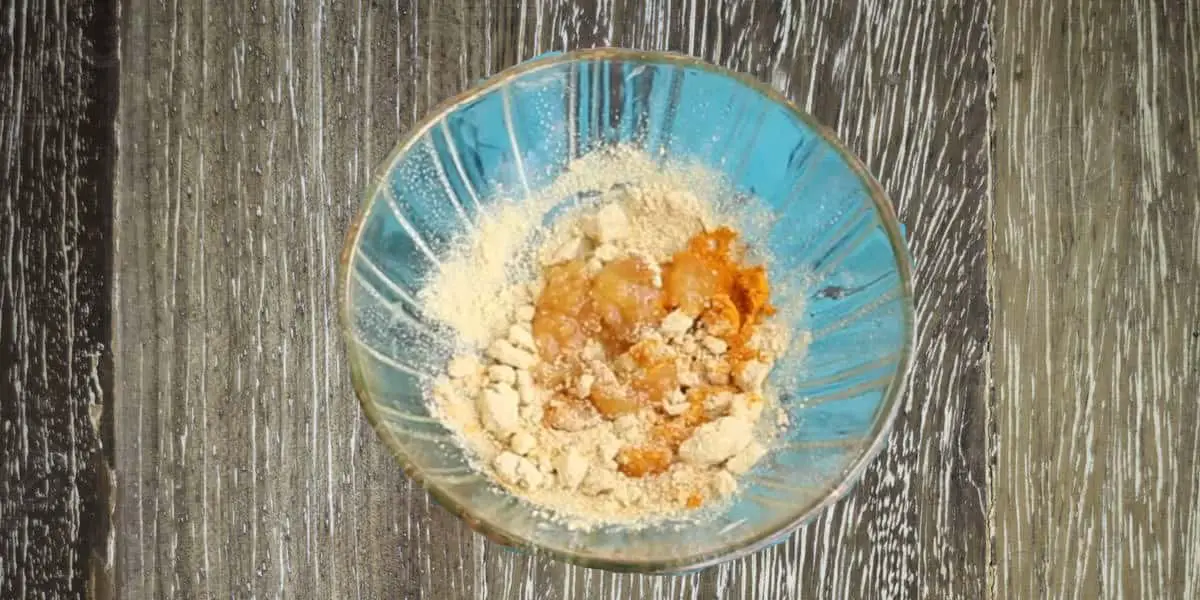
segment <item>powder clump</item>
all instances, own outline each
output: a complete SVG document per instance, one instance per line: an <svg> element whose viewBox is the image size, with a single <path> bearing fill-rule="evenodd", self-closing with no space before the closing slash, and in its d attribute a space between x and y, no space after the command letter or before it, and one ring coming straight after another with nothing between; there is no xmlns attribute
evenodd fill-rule
<svg viewBox="0 0 1200 600"><path fill-rule="evenodd" d="M738 479L769 452L769 442L787 421L766 381L770 368L791 347L789 328L782 325L769 301L770 282L734 229L736 216L722 200L732 197L718 177L699 167L664 167L640 152L619 148L595 152L575 161L554 183L518 202L500 201L482 214L419 294L425 311L455 333L458 352L429 390L433 411L457 432L478 466L504 487L573 527L586 528L604 523L641 524L702 514L701 509L726 501L739 489Z"/></svg>

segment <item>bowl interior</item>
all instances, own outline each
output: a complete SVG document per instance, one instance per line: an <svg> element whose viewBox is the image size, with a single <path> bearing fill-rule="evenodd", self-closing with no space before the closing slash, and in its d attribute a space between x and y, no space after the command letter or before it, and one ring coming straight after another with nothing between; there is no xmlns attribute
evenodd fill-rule
<svg viewBox="0 0 1200 600"><path fill-rule="evenodd" d="M354 384L367 414L409 472L422 481L440 502L490 537L511 545L538 548L572 562L615 569L668 571L701 566L777 540L845 491L879 448L892 419L913 333L910 267L890 205L878 186L829 134L762 85L689 58L665 54L599 50L561 55L519 65L456 99L421 124L390 158L377 186L371 189L345 254L344 314ZM421 392L452 352L438 323L423 315L416 295L424 280L479 211L503 196L547 185L574 159L596 148L616 143L632 145L664 160L700 163L723 174L737 191L760 198L770 213L770 220L747 237L773 257L768 272L776 287L801 296L805 306L798 327L812 336L807 352L779 362L771 377L792 422L767 456L744 478L746 489L732 504L704 523L635 530L618 526L579 532L545 518L474 473L449 430L432 417Z"/></svg>

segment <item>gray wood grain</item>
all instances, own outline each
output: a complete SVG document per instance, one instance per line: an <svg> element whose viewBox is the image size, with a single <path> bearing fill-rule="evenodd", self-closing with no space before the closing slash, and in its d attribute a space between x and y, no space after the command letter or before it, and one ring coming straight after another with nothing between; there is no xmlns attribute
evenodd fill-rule
<svg viewBox="0 0 1200 600"><path fill-rule="evenodd" d="M16 11L11 4L0 5L0 598L70 598L89 592L101 598L111 589L108 554L111 484L111 421L103 414L112 375L109 348L112 173L115 147L114 120L117 78L115 2L59 3L32 0Z"/></svg>
<svg viewBox="0 0 1200 600"><path fill-rule="evenodd" d="M1195 286L1200 265L1200 5L1184 2L1050 3L1004 0L995 5L905 2L890 6L751 1L334 3L171 4L127 0L123 8L118 159L114 167L115 5L30 1L0 9L0 424L0 596L513 598L1194 597L1200 590L1200 410L1200 305ZM406 481L361 418L349 389L331 302L341 236L370 173L405 128L440 99L490 73L546 50L603 44L674 49L752 73L780 88L838 131L878 174L901 208L918 262L920 343L907 403L889 447L854 494L779 546L739 562L681 577L612 575L507 552L472 534Z"/></svg>
<svg viewBox="0 0 1200 600"><path fill-rule="evenodd" d="M986 548L985 350L987 345L988 4L724 2L489 2L163 3L127 0L124 7L115 227L114 336L118 592L122 597L711 598L981 597L985 586ZM668 48L697 55L769 80L838 131L889 188L907 224L918 266L920 343L910 393L889 447L853 495L780 546L736 563L673 579L607 574L508 552L472 534L406 481L361 417L350 389L334 312L334 274L343 234L370 173L403 131L438 100L505 66L547 50L598 45Z"/></svg>
<svg viewBox="0 0 1200 600"><path fill-rule="evenodd" d="M997 47L996 170L993 252L995 435L999 443L993 472L995 552L993 585L995 598L1195 598L1200 592L1200 411L1200 152L1200 3L1144 0L1126 3L1013 1L996 12Z"/></svg>

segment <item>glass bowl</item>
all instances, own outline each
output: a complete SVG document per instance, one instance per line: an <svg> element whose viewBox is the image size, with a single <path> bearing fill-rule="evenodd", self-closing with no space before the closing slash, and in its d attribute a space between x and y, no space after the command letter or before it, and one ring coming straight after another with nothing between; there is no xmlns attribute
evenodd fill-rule
<svg viewBox="0 0 1200 600"><path fill-rule="evenodd" d="M744 555L781 539L848 491L884 443L897 408L913 338L912 266L891 204L880 186L829 132L771 88L748 77L678 54L597 48L543 57L512 67L439 106L410 131L386 160L349 232L342 258L341 307L353 383L365 414L403 466L443 506L493 540L515 548L534 550L571 563L620 571L681 572ZM430 378L442 371L451 350L439 325L423 315L415 296L423 281L480 209L497 200L501 190L534 190L549 183L574 157L615 142L640 147L651 156L702 164L722 174L736 191L758 197L770 212L770 226L747 241L774 256L768 268L771 281L806 291L803 327L812 337L805 358L777 364L770 378L791 421L767 455L743 478L744 491L709 519L682 527L667 524L640 529L618 526L578 531L545 517L469 468L467 455L430 411L422 394Z"/></svg>

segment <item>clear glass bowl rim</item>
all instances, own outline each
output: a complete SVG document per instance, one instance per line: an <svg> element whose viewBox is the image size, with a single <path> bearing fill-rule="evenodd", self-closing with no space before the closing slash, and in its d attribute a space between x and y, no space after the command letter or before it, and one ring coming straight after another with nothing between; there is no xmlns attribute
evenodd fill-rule
<svg viewBox="0 0 1200 600"><path fill-rule="evenodd" d="M514 65L438 104L405 134L375 172L356 215L348 229L340 261L338 278L341 327L350 365L352 384L369 423L399 462L405 474L431 494L436 502L484 536L508 547L531 551L573 564L619 572L674 573L698 569L748 555L774 543L779 534L795 530L848 493L883 448L898 411L904 380L910 368L915 341L913 267L892 203L883 188L829 128L825 127L772 87L748 75L736 72L688 55L669 52L604 47L548 54ZM357 368L353 346L349 298L351 266L363 224L380 189L396 160L410 149L414 143L452 111L526 74L565 63L609 60L698 69L739 82L786 109L825 140L864 183L881 219L901 278L905 336L898 368L886 388L882 406L874 417L868 443L843 474L841 481L831 482L819 500L800 506L781 528L762 531L739 545L693 556L637 561L602 558L587 554L542 547L526 539L517 538L479 517L471 507L454 501L407 458L399 442L384 423Z"/></svg>

